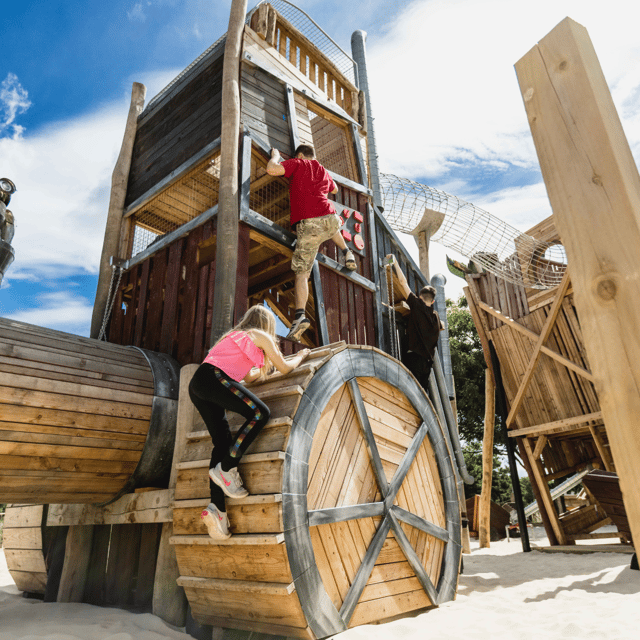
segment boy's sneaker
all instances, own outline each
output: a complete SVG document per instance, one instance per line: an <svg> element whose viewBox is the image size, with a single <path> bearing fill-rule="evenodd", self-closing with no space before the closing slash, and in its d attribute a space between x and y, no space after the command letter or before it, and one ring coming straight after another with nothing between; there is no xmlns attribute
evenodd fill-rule
<svg viewBox="0 0 640 640"><path fill-rule="evenodd" d="M226 512L220 512L215 505L210 503L201 513L201 519L207 527L210 537L216 540L224 540L230 538L228 517Z"/></svg>
<svg viewBox="0 0 640 640"><path fill-rule="evenodd" d="M294 321L286 338L295 341L299 341L299 339L302 335L309 327L311 323L305 316L301 316Z"/></svg>
<svg viewBox="0 0 640 640"><path fill-rule="evenodd" d="M249 495L249 493L242 483L237 467L233 467L228 471L223 471L219 462L215 467L209 470L209 476L214 483L219 486L228 497L235 498L243 498Z"/></svg>
<svg viewBox="0 0 640 640"><path fill-rule="evenodd" d="M353 252L349 250L344 254L345 260L345 267L354 272L357 268L357 266Z"/></svg>

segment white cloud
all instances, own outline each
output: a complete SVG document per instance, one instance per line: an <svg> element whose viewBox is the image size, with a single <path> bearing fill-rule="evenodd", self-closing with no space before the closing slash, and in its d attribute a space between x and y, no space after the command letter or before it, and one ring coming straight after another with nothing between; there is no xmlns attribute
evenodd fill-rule
<svg viewBox="0 0 640 640"><path fill-rule="evenodd" d="M127 11L127 16L131 21L146 22L146 16L144 12L144 7L150 5L150 2L145 3L141 2L136 2L131 10Z"/></svg>
<svg viewBox="0 0 640 640"><path fill-rule="evenodd" d="M538 166L513 65L567 15L586 27L594 44L633 148L638 148L639 126L631 120L639 111L640 71L636 62L639 51L634 5L624 0L610 0L605 6L594 0L539 0L530 11L523 3L510 0L418 0L411 4L391 23L386 36L368 41L369 77L382 170L412 178L422 176L443 179L455 163L480 163L510 169L512 165L525 168Z"/></svg>
<svg viewBox="0 0 640 640"><path fill-rule="evenodd" d="M6 316L10 319L38 326L87 336L93 309L93 302L83 297L75 296L69 292L53 292L38 296L33 302L37 303L37 308L26 309Z"/></svg>
<svg viewBox="0 0 640 640"><path fill-rule="evenodd" d="M13 136L17 138L23 133L23 127L13 124L17 115L23 113L32 105L28 97L28 93L21 85L16 75L9 72L7 76L0 85L0 134L11 127L13 128Z"/></svg>
<svg viewBox="0 0 640 640"><path fill-rule="evenodd" d="M110 193L111 175L121 145L129 104L129 95L119 101L111 103L96 111L68 121L53 123L35 133L28 132L18 138L0 138L0 153L7 176L16 184L17 190L11 201L11 208L15 216L16 230L12 244L17 254L4 279L53 279L77 273L97 273L101 251ZM175 70L142 74L140 79L148 88L147 98L151 97L175 76Z"/></svg>

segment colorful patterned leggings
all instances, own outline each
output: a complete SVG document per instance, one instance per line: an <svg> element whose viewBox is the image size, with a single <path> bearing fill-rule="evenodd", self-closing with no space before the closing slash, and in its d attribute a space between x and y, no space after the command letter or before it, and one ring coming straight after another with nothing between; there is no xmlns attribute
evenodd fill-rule
<svg viewBox="0 0 640 640"><path fill-rule="evenodd" d="M205 362L196 370L189 387L189 396L202 417L212 438L213 445L210 468L215 467L220 461L224 470L237 466L241 457L271 416L269 410L261 400L218 368ZM226 416L226 410L239 414L246 419L233 440ZM210 480L211 502L224 511L224 495L221 489Z"/></svg>

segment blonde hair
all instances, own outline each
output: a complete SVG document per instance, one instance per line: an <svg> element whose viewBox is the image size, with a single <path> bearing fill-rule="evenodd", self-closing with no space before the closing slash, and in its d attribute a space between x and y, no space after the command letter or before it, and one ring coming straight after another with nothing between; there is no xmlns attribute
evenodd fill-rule
<svg viewBox="0 0 640 640"><path fill-rule="evenodd" d="M279 351L278 341L276 339L276 322L274 314L268 308L263 305L258 304L253 306L248 309L240 321L229 331L224 334L218 342L234 331L241 331L246 332L253 329L261 331L267 334L274 339L275 348ZM260 371L260 380L264 380L269 373L275 368L263 350L264 358L264 363Z"/></svg>

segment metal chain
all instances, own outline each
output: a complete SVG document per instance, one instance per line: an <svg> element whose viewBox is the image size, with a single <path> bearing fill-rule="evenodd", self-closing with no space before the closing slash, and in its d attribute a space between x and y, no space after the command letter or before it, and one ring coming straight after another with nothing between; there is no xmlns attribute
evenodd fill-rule
<svg viewBox="0 0 640 640"><path fill-rule="evenodd" d="M97 340L106 340L105 333L107 322L112 310L123 272L122 267L114 264L112 267L112 272L105 309L102 325ZM118 279L115 288L113 288L113 282L114 284L116 270L118 270Z"/></svg>

